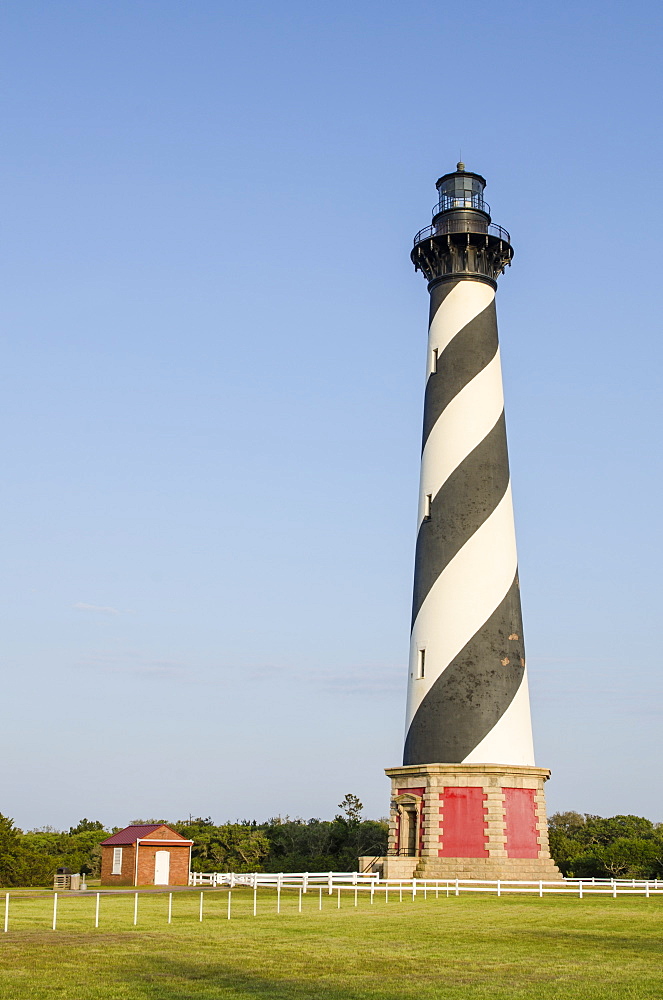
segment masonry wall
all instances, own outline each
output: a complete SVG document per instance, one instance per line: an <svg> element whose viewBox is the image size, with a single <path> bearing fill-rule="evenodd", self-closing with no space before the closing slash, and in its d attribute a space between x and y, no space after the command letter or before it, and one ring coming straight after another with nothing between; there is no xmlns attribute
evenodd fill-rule
<svg viewBox="0 0 663 1000"><path fill-rule="evenodd" d="M135 845L116 845L122 847L122 872L118 875L112 875L114 846L101 847L101 884L111 886L134 885L135 863Z"/></svg>
<svg viewBox="0 0 663 1000"><path fill-rule="evenodd" d="M189 873L189 845L182 846L178 845L170 845L155 843L154 845L141 842L138 853L138 885L153 885L154 881L156 852L160 850L167 850L170 856L169 885L188 885Z"/></svg>
<svg viewBox="0 0 663 1000"><path fill-rule="evenodd" d="M540 768L522 766L435 764L388 769L387 773L392 779L393 801L390 825L389 850L394 853L401 847L397 799L406 792L422 797L422 835L419 859L415 870L417 877L556 879L561 877L549 854L543 783L549 772Z"/></svg>

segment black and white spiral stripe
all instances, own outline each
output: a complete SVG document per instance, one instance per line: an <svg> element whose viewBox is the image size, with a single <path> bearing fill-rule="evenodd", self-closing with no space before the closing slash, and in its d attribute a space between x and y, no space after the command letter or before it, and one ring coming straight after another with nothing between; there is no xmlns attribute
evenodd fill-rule
<svg viewBox="0 0 663 1000"><path fill-rule="evenodd" d="M418 537L416 551L408 702L404 764L468 762L530 765L534 764L521 616L494 289L488 282L461 278L432 286L429 337L429 371L425 398Z"/></svg>

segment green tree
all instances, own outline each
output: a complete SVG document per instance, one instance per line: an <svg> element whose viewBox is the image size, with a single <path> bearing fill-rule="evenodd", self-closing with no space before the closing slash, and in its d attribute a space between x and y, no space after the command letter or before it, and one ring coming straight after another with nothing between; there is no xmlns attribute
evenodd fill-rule
<svg viewBox="0 0 663 1000"><path fill-rule="evenodd" d="M95 831L104 831L104 825L99 821L93 821L83 818L78 823L75 827L71 827L69 831L70 836L78 834Z"/></svg>
<svg viewBox="0 0 663 1000"><path fill-rule="evenodd" d="M357 796L348 792L338 807L342 811L342 815L346 822L351 823L358 823L360 822L363 809L363 805Z"/></svg>
<svg viewBox="0 0 663 1000"><path fill-rule="evenodd" d="M263 831L255 825L247 823L215 826L209 818L203 820L199 818L191 821L180 821L172 825L180 834L194 841L192 852L192 868L197 871L221 870L241 872L261 870L263 861L269 852L269 842Z"/></svg>
<svg viewBox="0 0 663 1000"><path fill-rule="evenodd" d="M53 871L48 857L27 847L21 830L14 826L13 820L0 814L0 884L7 887L41 885L48 884L52 879Z"/></svg>
<svg viewBox="0 0 663 1000"><path fill-rule="evenodd" d="M605 845L611 844L618 839L652 839L656 834L654 824L646 818L632 815L618 815L608 818L603 818L599 816L587 816L583 834L587 842Z"/></svg>
<svg viewBox="0 0 663 1000"><path fill-rule="evenodd" d="M568 811L555 813L550 816L548 822L549 828L551 832L557 832L573 838L577 836L584 827L587 819L584 815L574 811Z"/></svg>
<svg viewBox="0 0 663 1000"><path fill-rule="evenodd" d="M655 839L620 837L604 848L602 858L605 869L613 878L655 878L663 874L663 844Z"/></svg>
<svg viewBox="0 0 663 1000"><path fill-rule="evenodd" d="M579 854L585 841L582 839L585 826L585 816L576 812L554 813L549 819L549 833L550 853L559 867L564 871L564 866Z"/></svg>
<svg viewBox="0 0 663 1000"><path fill-rule="evenodd" d="M20 831L15 828L12 819L0 814L0 883L4 886L12 886L17 884L14 880L21 847L20 840Z"/></svg>
<svg viewBox="0 0 663 1000"><path fill-rule="evenodd" d="M663 832L660 826L643 817L621 814L606 818L595 814L557 813L550 817L550 842L551 854L564 874L580 877L655 877L662 873L663 843Z"/></svg>

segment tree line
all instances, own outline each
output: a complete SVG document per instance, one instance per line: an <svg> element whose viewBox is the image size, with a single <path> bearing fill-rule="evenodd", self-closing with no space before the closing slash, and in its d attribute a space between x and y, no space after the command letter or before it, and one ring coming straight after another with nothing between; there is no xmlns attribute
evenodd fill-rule
<svg viewBox="0 0 663 1000"><path fill-rule="evenodd" d="M387 820L367 820L362 818L363 805L356 796L348 794L339 805L339 811L332 820L273 817L262 823L250 819L216 825L209 816L173 821L161 818L134 819L130 824L164 823L195 843L192 852L193 871L350 871L355 869L360 855L381 855L386 853L388 828ZM0 814L0 886L49 885L58 867L66 867L94 879L100 876L101 842L122 827L105 829L103 823L85 818L67 832L46 827L24 833L14 825L12 820Z"/></svg>
<svg viewBox="0 0 663 1000"><path fill-rule="evenodd" d="M639 878L663 878L663 825L635 815L618 815L608 818L570 811L552 814L549 821L550 850L563 875L579 877Z"/></svg>
<svg viewBox="0 0 663 1000"><path fill-rule="evenodd" d="M332 820L274 817L261 824L252 819L216 825L209 816L173 821L158 819L136 819L134 824L163 822L194 842L191 865L195 871L355 871L359 856L387 854L387 820L367 820L362 817L363 805L356 796L348 794L339 805L339 811ZM620 815L607 818L574 812L552 814L549 823L551 853L564 875L580 877L612 877L663 878L663 825L638 816ZM93 878L99 878L102 841L121 828L106 829L102 823L84 818L67 832L46 828L24 832L14 826L12 820L0 814L0 886L50 885L57 867L65 867Z"/></svg>

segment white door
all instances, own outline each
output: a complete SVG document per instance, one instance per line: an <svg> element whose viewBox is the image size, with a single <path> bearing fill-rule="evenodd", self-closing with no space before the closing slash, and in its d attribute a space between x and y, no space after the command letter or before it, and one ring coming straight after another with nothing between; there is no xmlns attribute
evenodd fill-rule
<svg viewBox="0 0 663 1000"><path fill-rule="evenodd" d="M155 862L154 885L169 885L169 879L170 853L166 850L158 850L155 855Z"/></svg>

